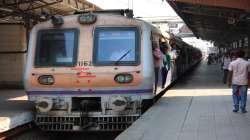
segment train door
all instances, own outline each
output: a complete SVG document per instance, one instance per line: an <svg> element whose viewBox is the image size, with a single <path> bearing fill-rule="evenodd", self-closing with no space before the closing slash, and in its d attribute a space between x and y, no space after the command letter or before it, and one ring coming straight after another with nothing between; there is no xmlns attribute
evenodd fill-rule
<svg viewBox="0 0 250 140"><path fill-rule="evenodd" d="M151 40L152 46L152 51L153 55L152 53L154 60L154 75L155 79L154 88L154 93L156 94L160 92L165 86L165 83L167 82L163 82L163 77L165 77L168 75L164 74L163 69L164 69L163 64L163 56L164 56L163 52L163 48L160 47L160 43L162 36L158 34L152 34Z"/></svg>
<svg viewBox="0 0 250 140"><path fill-rule="evenodd" d="M171 78L172 81L171 82L175 81L177 78L177 59L178 57L176 43L172 40L170 41L171 49L170 53L171 57L171 72L172 80Z"/></svg>

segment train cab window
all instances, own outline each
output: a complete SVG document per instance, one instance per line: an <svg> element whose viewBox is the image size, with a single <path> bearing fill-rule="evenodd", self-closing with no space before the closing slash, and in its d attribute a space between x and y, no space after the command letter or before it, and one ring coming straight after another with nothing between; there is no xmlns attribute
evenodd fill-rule
<svg viewBox="0 0 250 140"><path fill-rule="evenodd" d="M73 66L76 64L77 52L78 34L78 30L74 29L65 29L59 30L52 29L50 30L42 30L38 32L37 44L35 62L35 66L41 67L56 66Z"/></svg>
<svg viewBox="0 0 250 140"><path fill-rule="evenodd" d="M134 27L100 27L95 29L94 49L93 60L93 64L96 65L137 65L139 62L139 39L138 28Z"/></svg>

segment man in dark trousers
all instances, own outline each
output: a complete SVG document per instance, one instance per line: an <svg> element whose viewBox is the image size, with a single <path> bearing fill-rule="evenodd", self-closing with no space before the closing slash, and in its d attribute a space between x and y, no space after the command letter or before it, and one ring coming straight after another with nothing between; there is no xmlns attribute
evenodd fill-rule
<svg viewBox="0 0 250 140"><path fill-rule="evenodd" d="M232 94L234 107L233 112L238 112L239 107L239 105L242 113L246 113L247 112L246 109L247 93L248 87L248 72L250 72L250 63L247 61L243 59L245 54L243 50L242 52L241 50L237 52L237 59L233 61L229 64L229 69L228 67L229 72L228 79L228 86L231 87L232 87ZM240 106L239 104L240 101Z"/></svg>

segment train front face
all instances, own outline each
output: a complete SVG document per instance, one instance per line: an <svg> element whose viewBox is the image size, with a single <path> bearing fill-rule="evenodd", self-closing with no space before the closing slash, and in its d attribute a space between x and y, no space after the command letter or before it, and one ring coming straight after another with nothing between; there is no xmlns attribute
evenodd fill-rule
<svg viewBox="0 0 250 140"><path fill-rule="evenodd" d="M54 23L50 21L38 25L33 28L30 39L28 60L24 79L25 83L26 91L30 100L35 102L36 110L35 122L42 130L51 131L118 131L126 129L129 125L139 117L141 113L141 103L143 99L148 99L152 98L152 87L149 83L145 83L142 59L142 47L141 22L118 16L92 15L93 17L82 15L76 15L55 19Z"/></svg>

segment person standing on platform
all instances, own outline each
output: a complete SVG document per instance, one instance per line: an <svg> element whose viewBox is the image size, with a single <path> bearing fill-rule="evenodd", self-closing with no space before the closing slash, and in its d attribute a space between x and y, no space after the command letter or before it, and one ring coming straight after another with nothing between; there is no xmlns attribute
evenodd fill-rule
<svg viewBox="0 0 250 140"><path fill-rule="evenodd" d="M228 69L229 65L231 61L231 59L229 55L229 54L226 53L223 58L222 61L223 76L223 82L225 85L227 81Z"/></svg>
<svg viewBox="0 0 250 140"><path fill-rule="evenodd" d="M248 72L250 72L250 63L247 61L243 59L244 55L245 55L244 51L238 51L237 54L237 59L231 62L228 69L229 70L228 77L228 86L231 87L232 87L232 94L234 107L233 112L238 112L239 110L239 105L242 113L246 113L247 112L246 109L247 93L248 87ZM240 101L240 106L239 104Z"/></svg>

